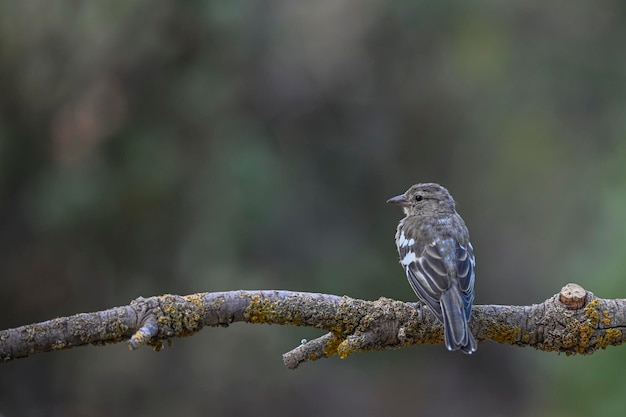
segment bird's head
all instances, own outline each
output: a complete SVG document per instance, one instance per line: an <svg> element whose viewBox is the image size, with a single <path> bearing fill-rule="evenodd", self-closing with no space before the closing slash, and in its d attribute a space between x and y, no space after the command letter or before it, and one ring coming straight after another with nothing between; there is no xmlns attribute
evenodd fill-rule
<svg viewBox="0 0 626 417"><path fill-rule="evenodd" d="M447 189L440 185L435 183L420 183L412 186L403 194L391 198L386 202L398 205L402 207L407 216L430 213L455 213L455 202Z"/></svg>

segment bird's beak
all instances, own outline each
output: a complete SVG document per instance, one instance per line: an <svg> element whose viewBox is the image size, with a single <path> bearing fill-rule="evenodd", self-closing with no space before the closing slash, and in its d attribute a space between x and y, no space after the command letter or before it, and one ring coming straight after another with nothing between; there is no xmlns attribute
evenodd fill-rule
<svg viewBox="0 0 626 417"><path fill-rule="evenodd" d="M388 203L399 205L404 207L408 205L409 203L404 194L402 194L391 198L387 200L387 204Z"/></svg>

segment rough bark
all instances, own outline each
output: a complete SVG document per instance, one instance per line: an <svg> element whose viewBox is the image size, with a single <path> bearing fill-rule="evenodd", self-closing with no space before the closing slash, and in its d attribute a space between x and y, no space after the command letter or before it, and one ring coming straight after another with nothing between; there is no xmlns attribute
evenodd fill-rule
<svg viewBox="0 0 626 417"><path fill-rule="evenodd" d="M173 338L189 336L206 326L227 326L235 322L304 326L327 330L327 334L311 341L303 340L302 344L283 355L284 365L293 370L302 363L336 355L344 359L354 352L373 351L425 344L439 344L443 342L443 329L429 310L415 303L406 303L385 298L369 301L324 294L273 290L195 293L187 296L167 295L136 299L129 305L92 313L84 313L11 329L0 331L0 361L8 361L38 353L92 344L97 345L127 341L131 350L147 344L158 350ZM478 341L489 340L505 344L533 347L539 350L562 352L569 354L589 354L600 348L624 343L626 324L626 299L609 300L597 298L576 284L568 284L559 293L540 304L528 306L480 305L473 307L471 328Z"/></svg>

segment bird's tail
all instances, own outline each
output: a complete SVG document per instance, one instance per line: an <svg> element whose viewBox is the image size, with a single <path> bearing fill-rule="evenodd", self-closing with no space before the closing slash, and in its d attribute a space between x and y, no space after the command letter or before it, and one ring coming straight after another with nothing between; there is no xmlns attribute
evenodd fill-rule
<svg viewBox="0 0 626 417"><path fill-rule="evenodd" d="M467 320L465 314L464 302L459 290L453 287L442 294L440 301L442 307L444 331L445 343L448 350L453 351L461 349L464 353L470 354L477 350L477 345L476 341L469 329Z"/></svg>

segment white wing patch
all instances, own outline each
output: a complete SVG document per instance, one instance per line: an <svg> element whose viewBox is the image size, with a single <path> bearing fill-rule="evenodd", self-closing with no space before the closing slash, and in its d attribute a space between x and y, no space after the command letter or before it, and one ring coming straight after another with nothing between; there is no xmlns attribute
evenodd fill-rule
<svg viewBox="0 0 626 417"><path fill-rule="evenodd" d="M399 239L397 243L398 247L403 247L405 246L406 238L404 232L402 231L400 235Z"/></svg>
<svg viewBox="0 0 626 417"><path fill-rule="evenodd" d="M409 239L406 239L404 232L401 232L400 237L398 241L398 247L402 248L403 247L411 246L415 244L415 240L413 238Z"/></svg>
<svg viewBox="0 0 626 417"><path fill-rule="evenodd" d="M403 259L400 262L402 265L407 266L414 262L416 262L417 258L414 252L412 251L408 251L410 252L407 252Z"/></svg>
<svg viewBox="0 0 626 417"><path fill-rule="evenodd" d="M472 242L468 242L468 246L472 255L471 254L470 261L473 267L475 267L476 263L475 261L475 257L473 255L474 249L471 243Z"/></svg>

